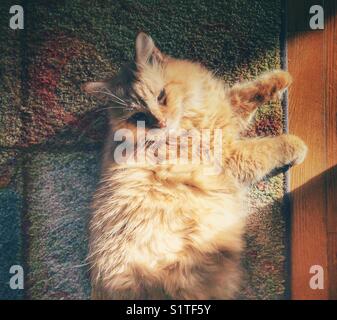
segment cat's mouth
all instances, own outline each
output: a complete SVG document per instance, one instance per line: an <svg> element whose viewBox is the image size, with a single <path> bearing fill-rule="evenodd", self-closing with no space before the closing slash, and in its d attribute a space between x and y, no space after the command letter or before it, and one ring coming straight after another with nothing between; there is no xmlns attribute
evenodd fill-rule
<svg viewBox="0 0 337 320"><path fill-rule="evenodd" d="M145 123L145 127L150 129L153 128L162 128L163 126L159 120L150 113L144 112L138 112L134 114L129 118L128 118L127 122L132 124L137 125L137 122L141 122Z"/></svg>

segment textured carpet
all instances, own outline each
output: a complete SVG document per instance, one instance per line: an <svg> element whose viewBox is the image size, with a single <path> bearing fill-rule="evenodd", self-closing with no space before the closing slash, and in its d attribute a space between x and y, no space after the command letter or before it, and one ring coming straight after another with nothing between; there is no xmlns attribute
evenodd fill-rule
<svg viewBox="0 0 337 320"><path fill-rule="evenodd" d="M87 250L87 228L88 206L98 178L99 155L105 128L104 114L94 113L95 102L85 97L80 91L80 86L84 81L101 79L117 71L122 64L132 58L135 35L141 30L150 33L162 50L174 56L201 61L230 83L254 77L264 71L280 67L281 4L279 0L173 1L88 1L84 0L60 1L24 1L25 17L25 29L12 31L8 26L10 1L5 0L0 3L0 271L0 299L87 299L90 295L87 267L83 265ZM242 263L246 271L241 294L241 299L283 299L286 291L286 221L282 212L284 189L284 178L281 174L256 184L251 191L251 208L246 235L247 246ZM246 134L250 136L276 135L281 133L284 125L281 104L274 103L263 106L258 113L254 125ZM9 267L14 264L23 265L25 272L25 290L9 290Z"/></svg>

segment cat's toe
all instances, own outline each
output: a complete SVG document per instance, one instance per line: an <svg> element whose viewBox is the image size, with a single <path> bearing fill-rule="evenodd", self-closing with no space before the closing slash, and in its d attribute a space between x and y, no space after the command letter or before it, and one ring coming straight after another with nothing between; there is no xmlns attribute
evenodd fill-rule
<svg viewBox="0 0 337 320"><path fill-rule="evenodd" d="M303 145L296 151L296 155L294 160L293 163L295 165L302 164L305 159L307 155L308 149L308 147L303 142Z"/></svg>
<svg viewBox="0 0 337 320"><path fill-rule="evenodd" d="M291 165L296 165L300 164L305 160L308 150L308 148L304 141L298 137L294 135L287 135L287 143L285 146L285 150L286 152L289 156L288 163Z"/></svg>
<svg viewBox="0 0 337 320"><path fill-rule="evenodd" d="M286 89L292 82L292 77L289 72L282 70L277 70L273 72L272 72L271 76L275 83L278 90L278 91Z"/></svg>
<svg viewBox="0 0 337 320"><path fill-rule="evenodd" d="M279 99L282 97L283 93L291 83L292 82L292 78L289 72L281 70L274 70L274 71L266 73L263 77L263 83L265 83L270 95L269 99L272 100Z"/></svg>

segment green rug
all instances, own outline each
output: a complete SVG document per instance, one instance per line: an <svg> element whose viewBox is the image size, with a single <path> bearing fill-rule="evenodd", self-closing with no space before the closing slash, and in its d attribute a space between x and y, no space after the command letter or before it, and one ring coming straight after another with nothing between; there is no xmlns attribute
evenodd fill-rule
<svg viewBox="0 0 337 320"><path fill-rule="evenodd" d="M267 0L187 1L183 0L161 1L150 0L90 1L83 0L55 1L22 1L25 12L25 30L8 29L9 9L13 2L5 0L0 3L0 237L0 299L88 299L90 294L87 266L83 265L87 250L87 228L88 206L98 178L99 159L105 127L105 115L94 112L95 102L81 94L80 85L85 81L101 79L117 71L122 64L133 58L135 35L141 30L150 34L162 50L174 56L201 61L229 83L251 78L267 70L281 67L281 0ZM251 191L251 206L246 235L247 246L242 263L246 271L240 299L283 299L286 294L286 222L283 212L284 178L281 174L256 184ZM252 128L245 134L252 136L275 135L282 133L284 123L280 102L261 107ZM11 290L9 286L9 267L14 264L23 265L25 272L25 290Z"/></svg>

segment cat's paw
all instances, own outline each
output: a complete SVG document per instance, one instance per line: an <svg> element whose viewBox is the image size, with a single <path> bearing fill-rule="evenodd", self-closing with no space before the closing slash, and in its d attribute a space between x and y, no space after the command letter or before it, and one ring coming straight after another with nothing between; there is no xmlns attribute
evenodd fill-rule
<svg viewBox="0 0 337 320"><path fill-rule="evenodd" d="M274 70L274 71L266 73L261 77L261 81L266 87L269 92L270 96L270 100L281 98L283 93L286 89L292 82L292 78L289 72L281 70Z"/></svg>
<svg viewBox="0 0 337 320"><path fill-rule="evenodd" d="M305 160L308 150L308 148L304 141L298 137L294 135L283 135L283 140L281 153L282 151L286 158L285 160L285 164L290 165L296 165L300 164Z"/></svg>

